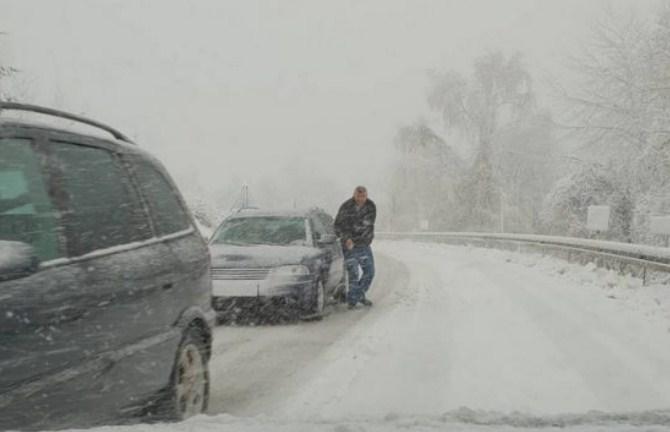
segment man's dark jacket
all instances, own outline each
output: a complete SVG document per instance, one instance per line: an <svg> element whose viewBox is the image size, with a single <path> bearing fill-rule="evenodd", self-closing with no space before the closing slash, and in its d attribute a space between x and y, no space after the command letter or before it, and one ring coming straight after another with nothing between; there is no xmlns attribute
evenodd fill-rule
<svg viewBox="0 0 670 432"><path fill-rule="evenodd" d="M342 203L335 220L335 229L336 233L343 243L349 238L354 242L354 246L370 246L374 237L374 226L376 218L376 207L373 201L369 199L366 202L361 208L357 208L356 201L352 198Z"/></svg>

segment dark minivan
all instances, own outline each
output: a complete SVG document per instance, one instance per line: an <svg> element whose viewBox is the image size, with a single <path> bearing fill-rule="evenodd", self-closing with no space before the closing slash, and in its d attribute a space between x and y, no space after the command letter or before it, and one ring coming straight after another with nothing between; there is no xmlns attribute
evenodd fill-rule
<svg viewBox="0 0 670 432"><path fill-rule="evenodd" d="M210 259L208 249L173 182L161 164L116 130L92 120L46 108L21 104L1 103L0 111L17 110L56 116L111 132L115 139L105 139L30 122L0 118L0 429L52 429L88 426L151 414L167 419L182 419L206 410L209 388L208 366L215 315L211 307Z"/></svg>

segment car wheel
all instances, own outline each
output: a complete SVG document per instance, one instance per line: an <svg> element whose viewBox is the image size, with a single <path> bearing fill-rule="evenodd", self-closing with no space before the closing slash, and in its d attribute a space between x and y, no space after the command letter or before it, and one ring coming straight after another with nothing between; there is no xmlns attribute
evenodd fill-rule
<svg viewBox="0 0 670 432"><path fill-rule="evenodd" d="M315 283L306 308L305 309L303 319L307 319L320 318L323 314L325 306L326 300L325 286L320 278Z"/></svg>
<svg viewBox="0 0 670 432"><path fill-rule="evenodd" d="M172 373L171 384L162 412L166 418L179 421L206 412L209 396L209 373L206 347L200 331L194 327L189 327L178 349L176 358Z"/></svg>

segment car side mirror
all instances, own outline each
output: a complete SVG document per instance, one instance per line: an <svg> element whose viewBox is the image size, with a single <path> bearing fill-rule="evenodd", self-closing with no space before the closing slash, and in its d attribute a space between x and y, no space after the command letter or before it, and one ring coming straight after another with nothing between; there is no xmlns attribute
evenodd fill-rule
<svg viewBox="0 0 670 432"><path fill-rule="evenodd" d="M36 272L39 265L39 260L36 255L33 247L23 242L11 241L4 241L0 240L0 281L4 281L16 279L28 276Z"/></svg>
<svg viewBox="0 0 670 432"><path fill-rule="evenodd" d="M327 233L321 235L318 241L319 244L324 245L329 245L333 244L337 241L337 237L333 234L327 234Z"/></svg>

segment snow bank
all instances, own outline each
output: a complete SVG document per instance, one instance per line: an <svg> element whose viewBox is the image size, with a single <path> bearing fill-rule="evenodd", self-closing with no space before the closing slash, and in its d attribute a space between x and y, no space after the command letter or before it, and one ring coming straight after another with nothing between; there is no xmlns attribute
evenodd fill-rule
<svg viewBox="0 0 670 432"><path fill-rule="evenodd" d="M558 258L536 254L527 254L483 248L482 252L503 259L508 262L519 263L529 267L535 267L542 272L559 276L571 284L576 284L584 286L590 285L599 288L608 299L620 301L623 307L629 310L637 310L651 318L658 318L666 324L670 332L670 285L664 284L650 284L645 286L642 279L626 274L620 274L614 270L601 268L592 263L582 265L565 261Z"/></svg>
<svg viewBox="0 0 670 432"><path fill-rule="evenodd" d="M478 254L511 263L521 264L527 267L533 267L545 274L559 276L569 284L593 287L599 288L608 299L620 301L624 309L638 311L650 318L657 318L663 322L670 333L670 283L660 283L644 285L643 279L627 274L620 274L615 270L598 267L594 263L582 264L574 263L555 257L533 253L522 253L510 251L469 246L455 246L410 240L393 242L397 244L420 244L424 248L466 248L470 251L476 250ZM658 251L664 248L650 248ZM542 236L527 236L531 237L544 237Z"/></svg>
<svg viewBox="0 0 670 432"><path fill-rule="evenodd" d="M580 432L591 432L644 430L649 432L667 431L670 426L670 412L660 411L618 415L596 412L579 415L566 415L547 417L535 417L518 414L504 415L496 412L476 411L464 408L435 417L402 417L391 414L379 419L358 419L339 421L295 421L261 416L252 418L238 418L227 415L207 416L200 416L181 423L167 424L146 424L127 426L112 426L89 429L89 432L232 432L371 432L394 431L464 431L468 432L487 431L508 431L521 430L530 432L539 431L566 430Z"/></svg>

